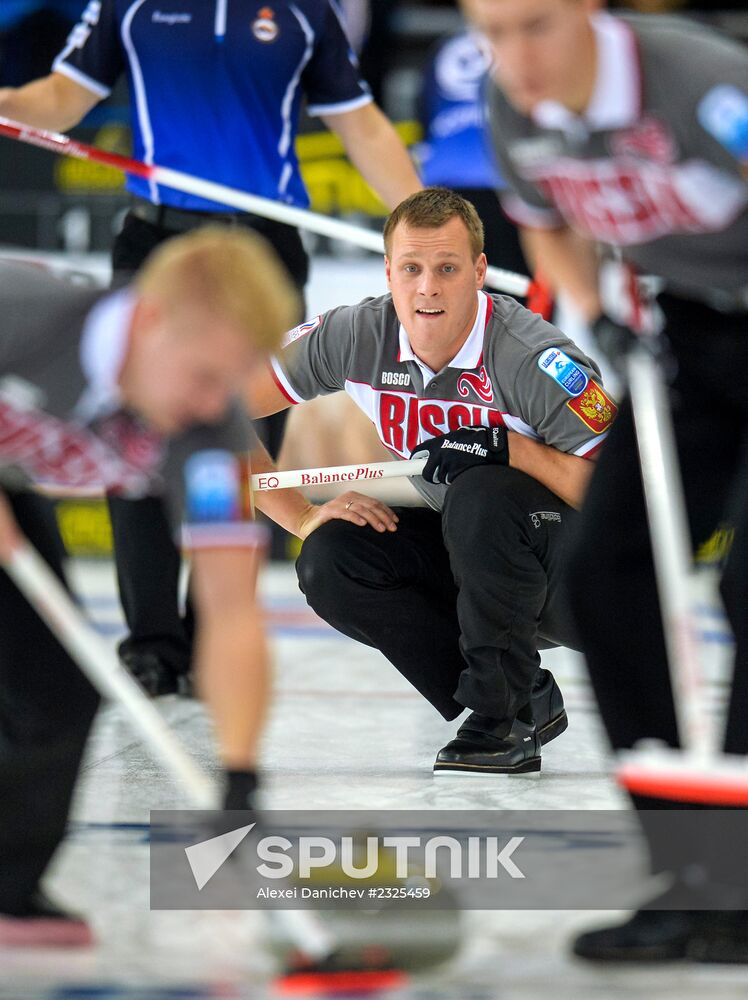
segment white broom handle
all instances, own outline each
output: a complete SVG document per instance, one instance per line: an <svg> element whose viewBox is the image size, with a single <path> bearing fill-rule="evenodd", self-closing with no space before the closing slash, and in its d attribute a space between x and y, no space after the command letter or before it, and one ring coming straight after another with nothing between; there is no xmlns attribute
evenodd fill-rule
<svg viewBox="0 0 748 1000"><path fill-rule="evenodd" d="M411 459L329 467L323 467L252 474L250 478L250 486L253 491L269 491L286 488L341 484L346 485L365 484L387 478L409 477L421 474L427 459ZM35 485L35 491L46 496L62 499L103 499L106 495L103 486L93 486L81 488L50 485Z"/></svg>
<svg viewBox="0 0 748 1000"><path fill-rule="evenodd" d="M176 779L188 796L193 808L207 810L220 809L219 792L216 784L187 753L160 714L134 679L120 663L116 655L91 628L49 566L27 541L16 548L3 567L16 585L97 690L122 708L133 726L156 757ZM314 911L271 911L270 917L304 955L314 959L322 959L334 952L337 942Z"/></svg>
<svg viewBox="0 0 748 1000"><path fill-rule="evenodd" d="M63 134L37 128L0 116L0 133L10 138L60 154L103 164L170 188L220 203L232 208L305 229L328 237L345 241L377 253L384 253L383 237L374 231L266 198L169 168L148 164L77 141ZM525 276L494 267L488 267L485 281L489 286L512 295L526 296L531 281Z"/></svg>
<svg viewBox="0 0 748 1000"><path fill-rule="evenodd" d="M692 570L692 556L688 523L669 401L661 373L656 361L646 348L637 345L627 358L627 374L633 410L664 630L678 729L683 749L705 756L714 751L714 740L706 705L698 635L696 631L689 582Z"/></svg>
<svg viewBox="0 0 748 1000"><path fill-rule="evenodd" d="M365 484L386 478L406 477L420 475L426 464L426 458L400 461L393 461L282 471L255 474L251 475L250 484L253 491L269 491L286 488L336 484L353 485Z"/></svg>
<svg viewBox="0 0 748 1000"><path fill-rule="evenodd" d="M171 772L189 796L194 808L207 809L218 808L218 793L215 784L188 755L152 703L134 679L120 663L114 651L94 632L48 565L31 545L26 542L16 548L4 567L7 573L97 690L122 708L133 726L163 765Z"/></svg>
<svg viewBox="0 0 748 1000"><path fill-rule="evenodd" d="M330 217L254 195L217 183L194 177L183 172L154 165L152 179L162 185L227 205L240 210L301 228L330 238L344 241L379 254L384 254L384 241L380 233ZM489 265L486 271L486 285L512 295L525 296L530 288L530 279L523 275Z"/></svg>

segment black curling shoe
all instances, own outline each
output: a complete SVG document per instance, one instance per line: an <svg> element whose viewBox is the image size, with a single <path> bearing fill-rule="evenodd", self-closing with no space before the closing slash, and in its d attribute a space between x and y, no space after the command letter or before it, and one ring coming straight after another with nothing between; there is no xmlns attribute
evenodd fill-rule
<svg viewBox="0 0 748 1000"><path fill-rule="evenodd" d="M531 695L531 705L533 717L537 728L540 742L543 746L563 733L568 728L568 721L561 692L551 672L544 669L539 669Z"/></svg>
<svg viewBox="0 0 748 1000"><path fill-rule="evenodd" d="M459 728L456 738L439 751L434 766L434 774L450 774L470 775L491 774L520 774L541 771L541 742L535 725L516 719L508 735L500 736L496 735L497 726L502 731L505 725L504 720L498 720L473 712Z"/></svg>
<svg viewBox="0 0 748 1000"><path fill-rule="evenodd" d="M639 910L625 923L588 932L577 937L573 944L573 954L588 961L617 963L649 963L685 960L708 963L748 963L748 916L745 911L719 911Z"/></svg>
<svg viewBox="0 0 748 1000"><path fill-rule="evenodd" d="M164 695L177 693L179 689L179 679L177 673L171 666L155 653L148 650L131 650L120 653L120 660L150 697L158 697Z"/></svg>

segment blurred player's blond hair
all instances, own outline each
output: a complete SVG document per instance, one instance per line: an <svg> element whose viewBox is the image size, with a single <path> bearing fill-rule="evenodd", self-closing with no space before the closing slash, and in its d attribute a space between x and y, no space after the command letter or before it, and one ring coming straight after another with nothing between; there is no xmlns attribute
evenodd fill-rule
<svg viewBox="0 0 748 1000"><path fill-rule="evenodd" d="M270 244L260 236L246 229L231 229L215 224L202 227L168 240L155 250L133 281L138 292L179 313L200 312L229 322L245 334L253 346L262 350L273 351L279 348L282 335L296 324L300 309L298 294Z"/></svg>

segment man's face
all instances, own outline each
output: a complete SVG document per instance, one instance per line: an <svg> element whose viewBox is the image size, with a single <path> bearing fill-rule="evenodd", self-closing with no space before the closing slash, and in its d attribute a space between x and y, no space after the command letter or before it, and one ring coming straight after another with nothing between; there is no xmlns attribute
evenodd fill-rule
<svg viewBox="0 0 748 1000"><path fill-rule="evenodd" d="M466 16L489 43L494 61L493 74L510 103L523 114L528 114L543 100L554 100L580 112L589 98L590 73L594 73L594 41L589 22L589 15L600 6L599 0L461 0Z"/></svg>
<svg viewBox="0 0 748 1000"><path fill-rule="evenodd" d="M475 261L471 250L467 228L460 218L455 217L439 228L411 228L404 222L399 223L392 234L390 257L385 258L386 276L398 317L407 332L411 346L415 353L435 370L447 363L457 354L472 327L477 310L476 291L482 286L485 275L486 259L482 253Z"/></svg>
<svg viewBox="0 0 748 1000"><path fill-rule="evenodd" d="M246 376L258 359L257 353L248 345L245 337L228 322L197 312L169 315L158 307L140 304L143 311L137 318L121 382L125 402L138 412L153 428L163 434L174 435L194 424L217 422L226 412L231 398L238 393Z"/></svg>

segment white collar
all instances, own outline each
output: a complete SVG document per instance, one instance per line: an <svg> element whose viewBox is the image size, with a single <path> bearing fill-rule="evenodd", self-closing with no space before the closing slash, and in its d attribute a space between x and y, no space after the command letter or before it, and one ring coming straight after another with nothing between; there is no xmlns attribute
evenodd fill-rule
<svg viewBox="0 0 748 1000"><path fill-rule="evenodd" d="M478 307L475 320L470 332L456 356L445 366L467 370L478 368L482 354L485 328L487 320L488 296L483 291L477 291ZM434 377L435 373L420 359L416 356L411 347L407 332L401 322L399 329L399 361L413 361L417 363L423 372L425 377L424 386Z"/></svg>
<svg viewBox="0 0 748 1000"><path fill-rule="evenodd" d="M597 74L593 92L587 107L582 115L577 115L556 101L550 100L541 102L533 109L532 118L540 127L568 131L598 131L622 128L634 124L641 113L641 75L635 35L626 22L601 11L590 18L595 37L597 57Z"/></svg>
<svg viewBox="0 0 748 1000"><path fill-rule="evenodd" d="M82 369L87 381L87 388L77 408L79 417L87 421L118 408L122 401L118 381L127 346L131 320L136 303L134 294L128 289L123 289L99 301L85 320L80 346L80 359Z"/></svg>

